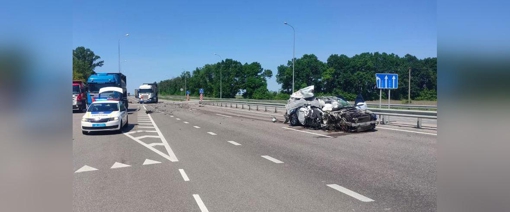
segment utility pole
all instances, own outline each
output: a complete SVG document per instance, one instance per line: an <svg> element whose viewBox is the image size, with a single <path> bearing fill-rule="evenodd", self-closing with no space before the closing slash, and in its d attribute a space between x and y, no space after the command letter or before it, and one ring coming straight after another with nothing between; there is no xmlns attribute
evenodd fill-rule
<svg viewBox="0 0 510 212"><path fill-rule="evenodd" d="M410 93L411 88L410 84L411 80L411 67L409 67L409 72L408 87L408 104L412 103L411 102Z"/></svg>

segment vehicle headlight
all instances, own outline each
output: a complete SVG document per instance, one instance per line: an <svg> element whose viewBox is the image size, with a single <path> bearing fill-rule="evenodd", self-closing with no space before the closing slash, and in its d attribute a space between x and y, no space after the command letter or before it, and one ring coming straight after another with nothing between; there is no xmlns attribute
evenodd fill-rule
<svg viewBox="0 0 510 212"><path fill-rule="evenodd" d="M115 121L119 120L119 117L114 117L110 118L110 121Z"/></svg>
<svg viewBox="0 0 510 212"><path fill-rule="evenodd" d="M82 122L87 122L89 120L86 118L82 118Z"/></svg>

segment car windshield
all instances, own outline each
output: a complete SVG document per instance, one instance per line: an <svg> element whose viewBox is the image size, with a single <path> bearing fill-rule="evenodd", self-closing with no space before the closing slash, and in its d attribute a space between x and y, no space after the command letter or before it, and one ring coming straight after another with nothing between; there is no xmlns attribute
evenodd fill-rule
<svg viewBox="0 0 510 212"><path fill-rule="evenodd" d="M98 97L98 98L115 99L120 99L122 95L121 94L121 93L114 91L109 91L101 93L100 93Z"/></svg>
<svg viewBox="0 0 510 212"><path fill-rule="evenodd" d="M150 89L139 89L139 91L137 92L142 93L150 93L153 91Z"/></svg>
<svg viewBox="0 0 510 212"><path fill-rule="evenodd" d="M119 111L119 108L118 103L93 103L88 109L87 111L90 112L106 112Z"/></svg>
<svg viewBox="0 0 510 212"><path fill-rule="evenodd" d="M73 85L73 94L79 94L80 92L80 87L77 85Z"/></svg>
<svg viewBox="0 0 510 212"><path fill-rule="evenodd" d="M113 83L96 84L92 84L94 83L88 85L89 89L89 92L94 93L98 93L101 88L108 87L115 87L115 84Z"/></svg>

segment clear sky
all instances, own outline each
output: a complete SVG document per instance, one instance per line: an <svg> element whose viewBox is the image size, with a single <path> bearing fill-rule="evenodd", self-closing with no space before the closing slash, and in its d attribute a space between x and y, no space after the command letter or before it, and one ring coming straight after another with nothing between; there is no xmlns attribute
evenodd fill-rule
<svg viewBox="0 0 510 212"><path fill-rule="evenodd" d="M121 44L121 71L128 76L128 91L133 92L141 83L159 81L177 76L184 70L191 71L206 64L218 63L221 59L213 53L245 63L260 62L263 68L273 70L273 76L268 82L269 90L276 91L280 88L275 79L278 66L292 59L293 30L283 22L293 25L296 31L296 59L305 54L315 54L324 63L331 54L343 54L351 56L365 52L379 52L394 53L402 57L408 53L420 58L437 57L436 1L381 0L350 1L328 0L269 0L247 1L234 0L198 1L139 1L127 0L119 1L75 0L73 7L73 47L83 46L92 50L105 61L103 67L96 68L96 72L118 72L118 38ZM123 36L129 32L128 38Z"/></svg>

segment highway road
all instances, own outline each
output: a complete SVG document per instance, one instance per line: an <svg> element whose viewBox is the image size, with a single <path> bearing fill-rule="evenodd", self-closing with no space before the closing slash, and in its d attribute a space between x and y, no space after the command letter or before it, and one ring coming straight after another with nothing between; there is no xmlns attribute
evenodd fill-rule
<svg viewBox="0 0 510 212"><path fill-rule="evenodd" d="M410 126L395 124L379 126L377 131L360 133L326 132L293 127L281 123L281 116L275 116L280 120L274 123L270 120L274 113L207 106L199 107L197 102L181 103L165 101L156 104L139 105L130 103L129 126L123 133L97 133L90 135L82 135L80 128L81 113L73 113L73 171L74 175L73 192L73 211L437 211L436 167L437 159L436 139L437 131L433 129L415 129Z"/></svg>

